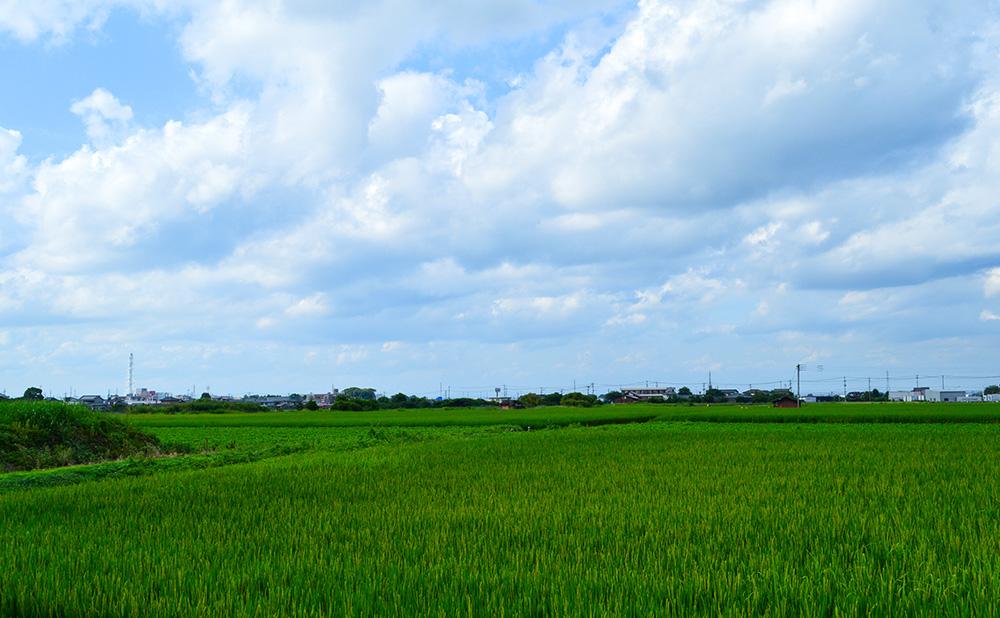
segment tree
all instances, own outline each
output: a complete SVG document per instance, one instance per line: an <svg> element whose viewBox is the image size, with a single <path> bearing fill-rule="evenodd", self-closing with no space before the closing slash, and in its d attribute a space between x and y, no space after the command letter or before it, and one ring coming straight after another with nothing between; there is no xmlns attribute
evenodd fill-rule
<svg viewBox="0 0 1000 618"><path fill-rule="evenodd" d="M542 398L538 395L534 393L528 393L521 396L518 400L525 408L530 408L538 406L542 404Z"/></svg>
<svg viewBox="0 0 1000 618"><path fill-rule="evenodd" d="M30 387L25 390L23 395L23 399L32 400L40 400L44 399L43 393L41 389L37 387Z"/></svg>
<svg viewBox="0 0 1000 618"><path fill-rule="evenodd" d="M368 388L350 387L343 390L343 395L351 399L375 401L376 399L376 392L374 388Z"/></svg>
<svg viewBox="0 0 1000 618"><path fill-rule="evenodd" d="M597 397L593 395L587 395L577 392L573 392L563 395L560 402L562 406L583 407L591 407L596 403Z"/></svg>
<svg viewBox="0 0 1000 618"><path fill-rule="evenodd" d="M726 402L726 396L720 389L710 388L704 393L703 400L708 403L721 402Z"/></svg>
<svg viewBox="0 0 1000 618"><path fill-rule="evenodd" d="M304 409L311 410L318 410L319 406L315 400L309 399L311 400L307 401L304 405Z"/></svg>
<svg viewBox="0 0 1000 618"><path fill-rule="evenodd" d="M562 397L562 393L549 393L551 394L541 395L541 405L550 406L555 406L561 404Z"/></svg>
<svg viewBox="0 0 1000 618"><path fill-rule="evenodd" d="M989 385L984 390L984 395L1000 394L1000 385Z"/></svg>
<svg viewBox="0 0 1000 618"><path fill-rule="evenodd" d="M200 396L201 401L202 400L211 400L212 398L209 392L203 392Z"/></svg>
<svg viewBox="0 0 1000 618"><path fill-rule="evenodd" d="M607 403L611 403L623 397L623 393L619 391L611 391L601 396L601 398Z"/></svg>
<svg viewBox="0 0 1000 618"><path fill-rule="evenodd" d="M691 390L688 387L684 386L678 390L678 394L684 396L691 396L692 394Z"/></svg>

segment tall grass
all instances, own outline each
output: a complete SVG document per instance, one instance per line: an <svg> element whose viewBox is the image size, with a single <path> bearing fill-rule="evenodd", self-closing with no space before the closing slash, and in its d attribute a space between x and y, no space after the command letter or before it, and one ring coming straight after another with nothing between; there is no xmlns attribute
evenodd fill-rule
<svg viewBox="0 0 1000 618"><path fill-rule="evenodd" d="M993 425L648 424L498 433L478 438L391 443L358 450L301 454L222 468L0 494L0 614L98 616L596 615L762 614L783 615L991 615L1000 610L1000 427Z"/></svg>
<svg viewBox="0 0 1000 618"><path fill-rule="evenodd" d="M139 454L158 452L160 444L157 439L109 415L94 412L84 406L45 401L16 400L0 402L0 471L23 470L77 464L118 458Z"/></svg>

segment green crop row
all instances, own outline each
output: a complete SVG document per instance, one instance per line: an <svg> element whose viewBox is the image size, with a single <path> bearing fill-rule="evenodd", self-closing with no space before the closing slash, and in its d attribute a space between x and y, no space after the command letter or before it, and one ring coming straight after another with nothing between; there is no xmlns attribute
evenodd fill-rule
<svg viewBox="0 0 1000 618"><path fill-rule="evenodd" d="M1000 609L1000 426L980 424L929 425L651 423L538 431L506 431L423 440L377 439L366 448L318 450L233 466L0 494L0 615L45 616L634 615L993 615ZM268 429L247 429L264 441Z"/></svg>
<svg viewBox="0 0 1000 618"><path fill-rule="evenodd" d="M588 425L660 421L741 423L745 422L786 423L1000 423L1000 403L833 403L807 405L800 409L773 408L769 405L686 404L643 404L609 405L593 408L549 407L509 410L491 408L433 409L406 409L359 412L324 410L215 415L181 414L172 415L158 414L129 415L127 420L137 427L359 427L382 426L417 427L446 427L500 425L515 425L526 429L577 424Z"/></svg>

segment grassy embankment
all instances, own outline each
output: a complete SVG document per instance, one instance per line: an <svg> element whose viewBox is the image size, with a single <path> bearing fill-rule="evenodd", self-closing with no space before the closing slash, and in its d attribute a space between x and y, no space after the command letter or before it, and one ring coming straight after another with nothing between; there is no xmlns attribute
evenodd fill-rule
<svg viewBox="0 0 1000 618"><path fill-rule="evenodd" d="M93 412L86 407L52 402L15 400L0 402L0 471L26 470L103 461L137 455L159 454L163 445L155 438L112 416Z"/></svg>

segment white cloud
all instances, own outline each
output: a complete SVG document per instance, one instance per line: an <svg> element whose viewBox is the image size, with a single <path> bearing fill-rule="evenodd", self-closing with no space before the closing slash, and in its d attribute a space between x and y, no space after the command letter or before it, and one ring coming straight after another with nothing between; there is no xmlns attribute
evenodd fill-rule
<svg viewBox="0 0 1000 618"><path fill-rule="evenodd" d="M988 310L983 310L980 315L980 320L988 322L991 321L1000 321L1000 315Z"/></svg>
<svg viewBox="0 0 1000 618"><path fill-rule="evenodd" d="M396 352L402 350L405 344L400 341L387 341L382 344L381 351L384 353L391 353Z"/></svg>
<svg viewBox="0 0 1000 618"><path fill-rule="evenodd" d="M0 32L8 32L23 42L30 42L48 34L55 43L63 43L79 26L94 31L102 26L107 17L110 7L118 3L111 0L8 0L0 4Z"/></svg>
<svg viewBox="0 0 1000 618"><path fill-rule="evenodd" d="M70 109L75 114L81 117L85 123L88 136L94 144L104 144L125 133L133 116L132 108L122 104L108 91L102 88L97 88L88 97L74 102Z"/></svg>
<svg viewBox="0 0 1000 618"><path fill-rule="evenodd" d="M323 293L318 293L311 296L300 299L288 307L285 312L288 316L298 318L300 317L309 318L321 317L329 313L330 309L328 302Z"/></svg>
<svg viewBox="0 0 1000 618"><path fill-rule="evenodd" d="M802 94L807 90L807 84L804 79L800 79L792 81L786 78L783 78L775 83L765 94L763 102L765 106L769 106L783 99Z"/></svg>
<svg viewBox="0 0 1000 618"><path fill-rule="evenodd" d="M972 89L968 52L930 24L927 7L906 3L817 2L806 5L771 1L750 12L740 3L694 2L681 5L646 0L609 51L592 64L592 52L567 45L546 57L523 86L499 105L493 141L476 162L465 165L479 188L532 191L572 209L603 209L607 203L681 211L731 205L779 190L807 189L816 183L884 167L895 153L937 146L945 134L959 130L953 109L962 103L962 88ZM957 28L974 28L984 13L967 5L936 10L935 18ZM781 105L761 106L758 102L774 91L780 83ZM916 133L870 130L874 127L922 126ZM854 80L862 74L878 85L858 92ZM941 97L950 98L950 105L940 106ZM788 81L788 74L804 76Z"/></svg>
<svg viewBox="0 0 1000 618"><path fill-rule="evenodd" d="M31 245L16 255L20 265L69 272L106 267L143 243L155 238L172 223L196 218L237 192L253 193L255 179L247 175L244 142L248 117L244 110L235 109L201 124L186 125L176 121L168 122L161 131L140 130L118 144L95 149L85 146L62 161L45 161L34 172L33 191L25 197L16 214L20 221L35 230ZM178 237L173 245L175 252L181 248L184 237Z"/></svg>
<svg viewBox="0 0 1000 618"><path fill-rule="evenodd" d="M0 127L0 194L11 192L20 187L26 177L28 170L27 159L17 153L22 141L22 134L17 131Z"/></svg>
<svg viewBox="0 0 1000 618"><path fill-rule="evenodd" d="M986 297L990 297L1000 295L1000 268L993 268L987 272L984 287L984 293Z"/></svg>
<svg viewBox="0 0 1000 618"><path fill-rule="evenodd" d="M491 312L494 317L500 317L514 314L523 315L531 319L537 318L548 319L559 317L566 317L576 312L582 308L584 301L585 295L581 292L560 296L543 296L520 298L502 298L494 301Z"/></svg>

